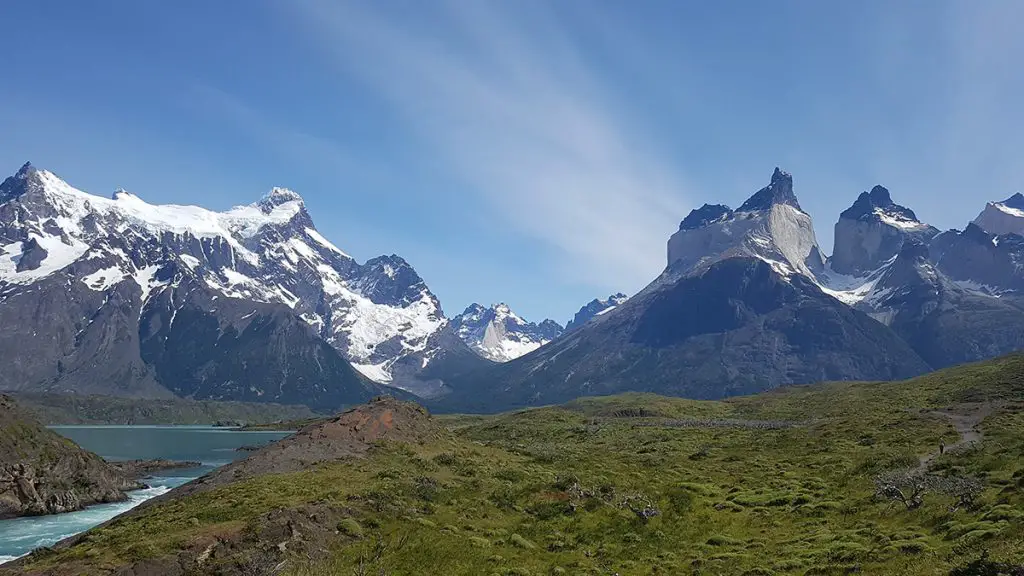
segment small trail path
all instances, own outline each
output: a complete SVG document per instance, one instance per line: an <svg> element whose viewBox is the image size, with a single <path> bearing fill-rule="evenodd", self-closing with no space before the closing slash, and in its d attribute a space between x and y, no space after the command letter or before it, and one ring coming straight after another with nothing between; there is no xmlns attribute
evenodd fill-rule
<svg viewBox="0 0 1024 576"><path fill-rule="evenodd" d="M982 441L983 436L978 426L985 418L994 412L997 407L994 402L960 404L947 408L924 412L923 414L944 418L950 421L953 425L960 438L957 442L945 446L944 451L954 450L960 447ZM920 456L920 469L925 469L937 458L941 455L940 450Z"/></svg>

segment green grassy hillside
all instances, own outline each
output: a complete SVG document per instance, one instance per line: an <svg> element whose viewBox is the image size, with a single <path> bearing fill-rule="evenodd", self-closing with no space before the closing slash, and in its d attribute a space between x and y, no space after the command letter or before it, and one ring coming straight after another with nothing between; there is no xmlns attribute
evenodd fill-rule
<svg viewBox="0 0 1024 576"><path fill-rule="evenodd" d="M439 433L423 443L379 442L363 457L311 465L303 471L262 476L163 501L93 531L73 546L36 554L18 573L80 574L103 573L134 563L136 575L172 565L196 574L257 574L276 569L291 575L374 574L884 574L1009 574L1024 561L1024 356L1016 355L896 383L843 383L789 388L720 402L702 402L639 394L581 399L565 405L490 416L434 417ZM919 501L906 504L894 498L894 487L910 497L914 483L927 489Z"/></svg>

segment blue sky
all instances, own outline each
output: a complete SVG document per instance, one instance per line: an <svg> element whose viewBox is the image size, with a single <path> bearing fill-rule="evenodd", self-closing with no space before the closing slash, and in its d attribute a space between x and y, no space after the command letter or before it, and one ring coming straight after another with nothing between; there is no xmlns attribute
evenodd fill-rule
<svg viewBox="0 0 1024 576"><path fill-rule="evenodd" d="M833 223L858 193L880 182L924 220L941 228L962 227L990 201L1024 188L1023 74L1024 36L1018 33L1024 2L976 0L678 2L674 0L627 2L504 0L401 1L255 0L240 2L113 0L93 3L39 0L0 3L5 45L0 60L6 73L0 95L0 169L13 173L25 159L56 172L77 187L103 195L121 186L152 202L195 203L218 209L254 201L275 184L301 192L321 232L359 260L394 252L410 261L439 296L447 313L455 314L471 302L505 301L527 318L566 320L584 301L616 291L636 292L664 267L665 243L689 209L707 202L737 205L766 182L776 164L791 172L801 204L815 219L819 241L830 252Z"/></svg>

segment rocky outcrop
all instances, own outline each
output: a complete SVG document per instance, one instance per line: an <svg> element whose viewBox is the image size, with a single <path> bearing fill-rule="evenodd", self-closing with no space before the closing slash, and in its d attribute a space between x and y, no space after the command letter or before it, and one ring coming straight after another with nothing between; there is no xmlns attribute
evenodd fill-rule
<svg viewBox="0 0 1024 576"><path fill-rule="evenodd" d="M202 466L202 462L190 461L176 461L164 459L155 459L151 460L137 459L123 461L109 462L109 465L113 468L132 478L145 478L151 476L155 472L167 470L195 468Z"/></svg>
<svg viewBox="0 0 1024 576"><path fill-rule="evenodd" d="M45 428L25 413L8 396L0 396L0 519L20 516L52 514L74 511L93 504L123 501L127 499L125 491L143 488L134 474L110 465L98 456L80 448L72 442Z"/></svg>

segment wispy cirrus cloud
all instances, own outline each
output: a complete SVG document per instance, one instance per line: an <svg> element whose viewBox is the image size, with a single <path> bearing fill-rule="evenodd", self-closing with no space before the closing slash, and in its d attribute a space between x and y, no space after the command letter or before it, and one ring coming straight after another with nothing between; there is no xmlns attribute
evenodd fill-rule
<svg viewBox="0 0 1024 576"><path fill-rule="evenodd" d="M380 12L380 5L303 0L293 4L303 26L343 76L358 78L388 102L431 160L463 185L461 194L481 196L490 207L496 225L513 227L532 241L540 241L552 248L545 255L567 280L611 288L640 288L664 267L664 243L688 208L683 180L666 159L653 152L645 138L630 127L628 115L613 104L613 90L586 59L552 12L539 3L517 3L515 12L503 10L512 3L450 2L433 11L416 10L418 20Z"/></svg>

